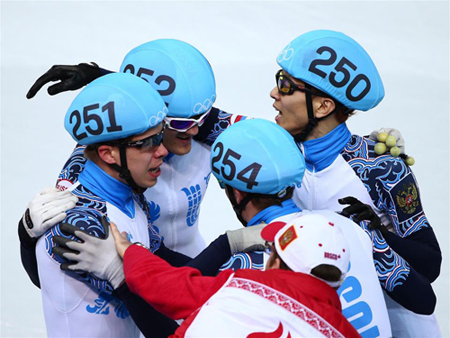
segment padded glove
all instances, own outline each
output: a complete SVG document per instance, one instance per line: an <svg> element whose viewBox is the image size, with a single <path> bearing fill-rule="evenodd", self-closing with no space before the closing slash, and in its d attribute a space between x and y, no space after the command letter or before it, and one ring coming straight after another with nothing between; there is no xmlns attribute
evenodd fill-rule
<svg viewBox="0 0 450 338"><path fill-rule="evenodd" d="M24 227L28 234L32 238L38 238L54 225L64 220L66 216L65 211L74 208L79 199L69 191L61 191L55 188L50 187L46 187L31 200L25 213L23 216L23 221Z"/></svg>
<svg viewBox="0 0 450 338"><path fill-rule="evenodd" d="M260 224L236 230L226 231L227 236L232 254L243 252L260 251L264 250L265 240L262 239L261 234L262 229L264 228L266 224Z"/></svg>
<svg viewBox="0 0 450 338"><path fill-rule="evenodd" d="M108 280L114 289L120 286L125 279L123 271L123 263L121 258L117 252L113 236L110 230L110 224L104 216L101 221L105 231L105 238L103 239L90 235L76 227L66 223L61 224L60 228L62 232L76 237L83 242L80 242L60 236L53 237L53 241L60 246L53 248L54 253L70 261L70 263L64 263L60 265L61 270L79 272L83 271L94 275L100 279Z"/></svg>
<svg viewBox="0 0 450 338"><path fill-rule="evenodd" d="M102 71L96 63L92 62L90 64L86 63L81 63L77 65L54 65L44 74L38 78L28 92L26 96L29 99L33 98L40 89L46 84L50 82L61 81L53 85L48 88L48 93L52 95L71 90L76 90L85 86L97 78L103 75Z"/></svg>

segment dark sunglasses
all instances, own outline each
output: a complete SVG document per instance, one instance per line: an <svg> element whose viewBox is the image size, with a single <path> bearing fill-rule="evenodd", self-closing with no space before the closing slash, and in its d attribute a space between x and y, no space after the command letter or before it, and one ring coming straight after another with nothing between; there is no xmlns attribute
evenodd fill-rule
<svg viewBox="0 0 450 338"><path fill-rule="evenodd" d="M276 74L275 76L278 90L280 94L285 95L291 95L295 92L293 91L298 91L306 93L310 93L311 95L322 96L315 93L303 86L298 85L296 84L284 74L282 69L280 69Z"/></svg>
<svg viewBox="0 0 450 338"><path fill-rule="evenodd" d="M170 129L175 130L179 132L185 132L190 129L197 125L199 126L199 127L203 125L209 114L211 109L204 113L205 114L200 115L198 119L192 118L177 118L167 117L165 118L166 126Z"/></svg>
<svg viewBox="0 0 450 338"><path fill-rule="evenodd" d="M140 149L144 148L148 150L154 150L159 146L160 146L163 140L164 130L164 128L163 130L157 134L155 134L141 140L126 142L123 145L126 147L134 147L138 149Z"/></svg>

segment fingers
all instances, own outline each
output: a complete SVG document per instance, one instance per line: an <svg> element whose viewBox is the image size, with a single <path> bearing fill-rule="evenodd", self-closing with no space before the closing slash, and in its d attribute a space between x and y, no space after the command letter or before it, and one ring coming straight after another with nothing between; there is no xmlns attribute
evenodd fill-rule
<svg viewBox="0 0 450 338"><path fill-rule="evenodd" d="M117 227L114 222L111 222L110 225L111 231L113 235L114 239L116 243L121 240L121 235Z"/></svg>
<svg viewBox="0 0 450 338"><path fill-rule="evenodd" d="M354 197L350 196L344 198L338 199L338 201L341 205L350 204L354 204L360 202L359 200Z"/></svg>
<svg viewBox="0 0 450 338"><path fill-rule="evenodd" d="M366 209L356 215L353 219L355 222L368 221L372 221L373 217L373 214L370 209L369 211L366 207Z"/></svg>
<svg viewBox="0 0 450 338"><path fill-rule="evenodd" d="M69 249L59 246L52 248L52 253L63 258L73 261L74 260L76 260L76 258L79 253Z"/></svg>
<svg viewBox="0 0 450 338"><path fill-rule="evenodd" d="M67 214L64 212L53 216L45 220L42 224L42 231L46 232L49 229L55 225L61 222L66 218Z"/></svg>
<svg viewBox="0 0 450 338"><path fill-rule="evenodd" d="M69 191L60 191L55 188L46 188L40 193L36 195L30 203L30 205L44 205L48 203L56 201L56 202L49 206L57 205L71 201L78 202L78 198ZM63 200L65 201L60 201Z"/></svg>
<svg viewBox="0 0 450 338"><path fill-rule="evenodd" d="M53 67L37 79L36 81L29 90L26 96L29 99L33 98L36 94L43 86L49 82L54 81L60 80L59 76L58 78L59 70L54 68L57 66L53 66Z"/></svg>
<svg viewBox="0 0 450 338"><path fill-rule="evenodd" d="M75 83L75 82L70 79L68 79L60 82L51 86L47 89L48 94L52 96L69 90L79 89L81 87L77 87Z"/></svg>
<svg viewBox="0 0 450 338"><path fill-rule="evenodd" d="M64 271L69 271L74 272L78 274L82 274L86 272L85 271L78 269L78 263L73 263L65 262L60 265L60 269Z"/></svg>
<svg viewBox="0 0 450 338"><path fill-rule="evenodd" d="M67 247L67 243L72 241L74 240L61 236L57 236L59 235L52 237L52 241L56 244L65 247Z"/></svg>
<svg viewBox="0 0 450 338"><path fill-rule="evenodd" d="M76 203L78 202L78 198L74 196L69 195L62 198L54 199L53 199L46 203L43 203L41 209L45 209L42 213L44 219L48 219L59 213L64 212L75 207Z"/></svg>
<svg viewBox="0 0 450 338"><path fill-rule="evenodd" d="M362 212L368 209L366 205L361 203L356 203L358 204L354 204L347 207L342 210L341 214L348 217L348 216L361 213Z"/></svg>
<svg viewBox="0 0 450 338"><path fill-rule="evenodd" d="M105 239L109 237L110 225L110 224L106 216L103 216L101 219L101 223L104 229L105 233Z"/></svg>
<svg viewBox="0 0 450 338"><path fill-rule="evenodd" d="M79 229L79 228L72 225L68 223L61 223L60 225L60 229L64 235L69 236L74 236L78 238L83 240L87 237L92 237L94 236L90 236L89 233Z"/></svg>

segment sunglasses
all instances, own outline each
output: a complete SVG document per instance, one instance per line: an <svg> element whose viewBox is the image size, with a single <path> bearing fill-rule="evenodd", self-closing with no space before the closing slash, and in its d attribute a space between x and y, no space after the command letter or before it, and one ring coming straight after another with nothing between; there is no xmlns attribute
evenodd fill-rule
<svg viewBox="0 0 450 338"><path fill-rule="evenodd" d="M281 68L276 74L275 76L278 90L280 94L285 95L291 95L295 92L293 91L298 91L306 93L310 93L312 95L321 96L302 86L298 85L293 82L290 78L283 74L283 70Z"/></svg>
<svg viewBox="0 0 450 338"><path fill-rule="evenodd" d="M167 117L165 118L166 126L170 129L175 130L179 132L185 132L194 127L198 124L199 127L203 125L209 114L211 110L210 108L208 111L201 115L200 115L198 119L190 118L177 118Z"/></svg>
<svg viewBox="0 0 450 338"><path fill-rule="evenodd" d="M154 150L159 146L160 146L163 140L164 129L158 133L150 136L141 140L126 142L123 145L126 147L133 147L139 149Z"/></svg>
<svg viewBox="0 0 450 338"><path fill-rule="evenodd" d="M272 252L274 249L274 244L275 243L266 241L265 243L265 247L264 252L270 256Z"/></svg>

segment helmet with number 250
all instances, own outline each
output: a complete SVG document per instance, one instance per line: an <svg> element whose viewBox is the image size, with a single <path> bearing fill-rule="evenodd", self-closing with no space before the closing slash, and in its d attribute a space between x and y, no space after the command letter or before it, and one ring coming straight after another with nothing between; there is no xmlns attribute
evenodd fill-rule
<svg viewBox="0 0 450 338"><path fill-rule="evenodd" d="M366 111L378 105L384 96L384 88L379 74L371 58L361 45L343 33L327 30L316 30L301 35L286 46L277 57L278 64L293 77L302 81L326 93L349 109Z"/></svg>
<svg viewBox="0 0 450 338"><path fill-rule="evenodd" d="M216 98L216 90L214 74L208 61L196 48L185 42L173 39L160 39L145 43L131 50L125 57L120 68L121 72L133 74L143 79L159 92L169 109L168 116L176 118L188 118L205 113L210 110Z"/></svg>
<svg viewBox="0 0 450 338"><path fill-rule="evenodd" d="M74 99L65 116L65 128L77 143L85 145L122 139L134 135L138 135L162 123L167 113L167 107L159 94L146 82L130 74L114 73L99 78L87 85Z"/></svg>
<svg viewBox="0 0 450 338"><path fill-rule="evenodd" d="M274 195L282 193L290 186L299 185L302 180L305 168L305 162L303 156L291 135L283 128L269 121L261 119L248 119L234 124L225 130L216 140L212 146L211 158L212 172L217 179L227 185L244 192L268 195Z"/></svg>

